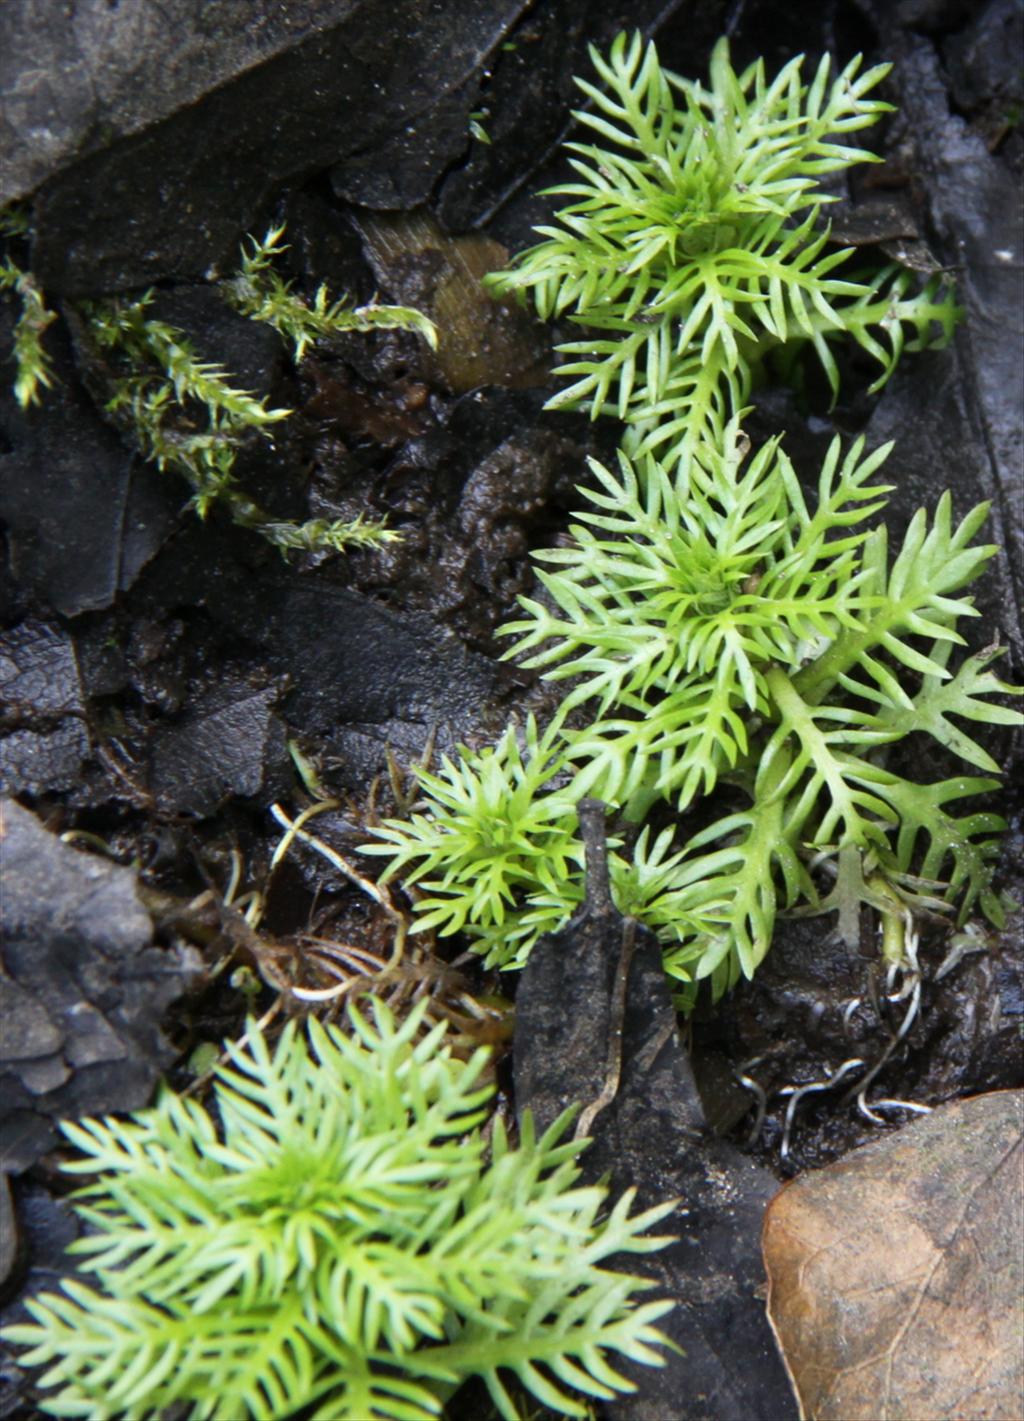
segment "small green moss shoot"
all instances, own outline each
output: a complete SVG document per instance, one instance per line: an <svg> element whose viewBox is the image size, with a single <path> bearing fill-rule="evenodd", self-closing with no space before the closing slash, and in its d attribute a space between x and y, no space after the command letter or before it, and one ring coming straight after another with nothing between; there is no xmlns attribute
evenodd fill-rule
<svg viewBox="0 0 1024 1421"><path fill-rule="evenodd" d="M292 283L282 278L273 263L289 248L283 241L285 226L268 229L262 240L251 238L243 245L239 273L220 284L221 295L243 316L269 324L292 344L294 360L299 363L311 346L351 331L366 333L375 329L396 329L410 331L422 337L433 350L437 348L437 332L433 322L422 313L412 308L373 302L353 309L345 297L331 301L325 284L319 285L311 304L296 294Z"/></svg>
<svg viewBox="0 0 1024 1421"><path fill-rule="evenodd" d="M52 388L54 378L51 361L42 343L43 334L57 318L57 314L46 307L43 294L31 272L21 268L6 250L0 260L0 291L10 291L19 299L21 307L14 329L12 357L15 365L14 393L19 405L25 409L40 402L43 389ZM0 211L0 240L10 243L26 239L29 229L28 220L24 211L14 205Z"/></svg>
<svg viewBox="0 0 1024 1421"><path fill-rule="evenodd" d="M301 523L272 519L238 484L234 470L239 449L254 435L272 440L273 427L292 413L286 409L268 409L266 402L237 387L221 367L200 360L181 332L147 313L155 295L150 291L134 301L93 302L86 313L91 335L99 347L127 367L114 378L115 391L106 408L135 439L146 458L183 476L193 487L192 508L204 519L215 504L225 505L234 522L256 531L283 554L338 552L357 547L379 546L400 537L381 522L361 515L353 520L311 519ZM239 274L220 283L219 292L243 316L269 324L291 344L295 361L301 360L311 346L349 332L381 328L411 330L436 346L436 332L430 320L409 308L372 305L350 310L344 298L331 302L322 283L310 305L274 269L273 262L286 250L282 225L243 245Z"/></svg>
<svg viewBox="0 0 1024 1421"><path fill-rule="evenodd" d="M269 409L266 401L239 387L221 366L202 360L182 331L152 316L153 290L133 299L120 298L84 303L82 311L90 337L116 368L106 409L149 461L184 478L192 488L191 508L204 519L215 505L225 507L233 521L258 533L282 553L322 554L383 545L401 537L382 522L360 515L354 519L311 519L301 522L274 519L239 485L234 468L240 451L254 436L272 441L274 427L291 415L288 409ZM327 343L347 333L389 329L412 331L436 349L437 331L430 319L412 308L375 303L352 308L345 297L332 301L322 283L309 303L276 271L274 263L286 250L283 224L243 244L237 275L218 283L219 294L243 316L271 325L290 345L294 360L299 363L316 343ZM42 389L52 386L53 374L41 337L57 314L47 309L35 278L6 253L0 261L0 288L18 296L22 308L14 330L15 394L23 408L40 402ZM0 214L0 237L15 241L28 235L28 219L22 210L12 206Z"/></svg>

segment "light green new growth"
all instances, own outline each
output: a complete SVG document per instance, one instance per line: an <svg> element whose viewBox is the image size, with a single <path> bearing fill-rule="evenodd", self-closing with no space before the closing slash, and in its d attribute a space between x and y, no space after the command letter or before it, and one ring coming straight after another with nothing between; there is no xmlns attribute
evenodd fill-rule
<svg viewBox="0 0 1024 1421"><path fill-rule="evenodd" d="M651 1282L602 1266L611 1255L655 1252L669 1240L644 1232L673 1210L670 1203L631 1216L632 1189L608 1209L604 1188L578 1186L580 1141L563 1141L570 1111L537 1139L528 1115L514 1149L498 1117L488 1146L479 1129L493 1088L479 1085L486 1050L461 1063L442 1045L443 1023L421 1039L426 1002L399 1027L383 1004L374 1002L375 1024L351 1011L352 1035L310 1020L307 1039L293 1021L273 1051L254 1026L218 1073L216 1121L199 1105L166 1091L154 1108L125 1121L109 1118L62 1126L82 1154L63 1168L98 1178L79 1192L76 1209L92 1230L72 1246L96 1287L74 1279L26 1304L35 1321L5 1329L5 1339L29 1347L26 1365L46 1365L44 1411L57 1416L142 1421L183 1402L197 1421L276 1421L302 1412L325 1421L428 1421L467 1377L481 1376L501 1417L516 1421L510 1378L560 1415L588 1415L577 1394L604 1400L635 1386L613 1368L611 1355L661 1366L664 1339L654 1324L673 1304L635 1299Z"/></svg>
<svg viewBox="0 0 1024 1421"><path fill-rule="evenodd" d="M574 382L548 403L551 408L587 408L594 418L607 406L633 427L625 447L631 452L656 452L668 466L683 462L704 443L719 443L731 414L743 408L765 354L788 342L812 344L836 393L839 374L828 344L840 335L852 336L882 367L872 390L884 384L902 351L949 338L958 312L950 300L940 300L937 281L911 296L911 275L891 268L868 279L840 274L850 250L827 250L828 230L820 209L833 199L817 186L821 175L877 158L844 140L892 107L868 96L890 69L884 64L861 73L858 57L830 85L827 55L809 85L802 80L802 56L790 61L770 83L761 60L736 76L723 38L712 53L709 88L662 69L653 46L621 34L606 59L590 50L604 88L576 80L594 107L574 115L599 141L567 144L579 180L549 190L574 200L555 215L560 225L536 229L546 239L517 257L511 270L487 279L496 293L531 293L542 319L569 312L571 321L597 334L557 347L571 359L558 370Z"/></svg>
<svg viewBox="0 0 1024 1421"><path fill-rule="evenodd" d="M406 885L420 884L417 930L436 929L442 936L464 930L479 938L517 918L525 892L557 892L583 865L582 847L577 838L575 798L570 794L543 791L564 764L564 755L556 755L557 733L539 742L532 717L525 731L525 750L521 750L511 725L495 747L476 752L461 747L457 764L445 756L440 773L418 772L421 786L429 800L430 812L388 822L377 831L382 842L365 846L365 852L391 857L384 880L402 872Z"/></svg>
<svg viewBox="0 0 1024 1421"><path fill-rule="evenodd" d="M994 761L957 722L1020 725L1022 717L991 698L1020 692L991 673L997 647L950 664L962 619L977 615L964 592L996 550L973 542L988 512L983 504L956 525L947 493L931 518L921 509L891 557L885 527L868 527L893 486L871 482L890 450L830 445L812 504L775 438L752 455L739 419L763 354L793 341L813 344L835 391L839 375L828 344L845 332L879 361L883 384L903 350L948 337L959 312L931 286L913 296L910 273L887 271L853 283L834 275L849 253L827 252L817 177L872 156L838 141L889 107L865 96L888 70L850 64L830 87L826 59L806 86L795 59L769 84L760 63L735 76L724 40L714 49L709 90L661 70L653 47L620 35L608 61L592 56L609 92L581 83L595 110L577 115L603 142L569 145L581 182L555 190L578 199L494 287L532 292L541 315L562 314L606 336L562 348L588 358L561 370L581 378L551 403L600 410L612 403L628 427L617 471L596 464L568 545L538 552L543 595L520 598L522 614L500 632L517 639L510 653L568 688L539 756L532 726L522 762L509 730L495 752L465 752L439 776L423 775L422 813L386 824L368 851L392 855L390 870L432 895L416 903L421 926L466 931L491 964L521 967L538 935L563 925L583 897L581 845L573 838L572 806L589 793L638 824L657 802L683 812L726 785L732 806L678 849L671 826L651 844L645 827L629 860L613 843L609 874L619 908L648 924L665 944L665 966L692 1002L694 982L709 976L716 995L762 961L779 911L838 912L838 930L856 946L861 902L881 914L884 951L898 959L911 913L981 909L998 923L1002 908L990 885L1003 820L991 812L957 813L956 802L996 788ZM889 768L889 746L920 735L986 773L917 784ZM500 864L501 894L488 890Z"/></svg>
<svg viewBox="0 0 1024 1421"><path fill-rule="evenodd" d="M250 238L250 250L243 248L240 272L222 283L221 291L230 304L243 315L272 325L284 338L292 343L294 359L300 362L310 345L349 331L367 332L379 328L409 330L422 336L433 349L437 349L437 332L434 323L422 313L412 308L372 303L355 309L349 307L345 297L329 302L326 284L319 285L311 305L295 294L291 283L284 280L274 268L273 261L288 248L281 242L286 228L282 225L268 230L262 241Z"/></svg>
<svg viewBox="0 0 1024 1421"><path fill-rule="evenodd" d="M817 509L809 510L789 462L772 440L748 462L728 431L726 455L707 451L686 497L659 467L649 468L644 492L624 456L619 478L594 465L600 488L584 491L598 510L574 531L575 547L544 554L559 570L541 575L560 616L538 602L523 600L527 616L506 630L521 637L518 649L544 648L531 659L575 680L563 709L583 700L596 708L592 725L567 734L567 756L581 765L573 792L596 794L637 818L656 799L672 799L682 811L724 778L751 802L693 837L669 892L684 930L665 960L670 973L715 975L718 989L754 969L769 946L777 907L817 901L806 859L813 852L835 857L852 845L895 892L881 907L896 917L914 903L913 874L949 881L941 890L964 916L977 901L995 919L1000 907L989 886L1002 820L990 813L955 816L953 801L997 787L992 778L966 777L920 786L887 769L885 747L914 733L926 734L983 770L995 768L988 754L944 718L947 714L994 724L1019 724L1022 717L988 698L1016 691L986 669L998 650L968 659L952 676L947 665L961 618L977 615L962 589L976 578L996 548L971 544L988 510L981 505L956 526L945 494L930 522L922 509L890 564L884 527L867 533L860 525L883 504L886 487L868 482L889 449L864 457L860 440L841 463L836 439L820 476ZM914 692L907 670L923 678Z"/></svg>
<svg viewBox="0 0 1024 1421"><path fill-rule="evenodd" d="M922 509L890 566L884 526L868 533L861 525L884 505L888 486L870 482L890 448L865 457L859 440L842 461L834 440L819 479L817 508L809 508L791 465L773 439L751 459L732 424L724 453L706 450L686 497L662 468L649 465L643 487L624 455L617 475L592 463L598 487L581 490L595 508L573 527L574 545L539 554L558 570L540 573L549 602L522 598L524 617L503 629L551 677L573 682L540 753L532 724L522 758L510 727L495 751L465 752L440 775L422 774L424 811L386 824L366 851L393 855L390 868L431 895L417 902L420 928L466 929L492 965L521 966L539 934L561 926L582 899L582 847L574 836L574 804L591 793L639 820L655 800L672 800L682 811L724 779L750 803L693 836L684 851L669 854L670 835L659 836L655 860L642 835L631 866L618 852L611 855L611 879L618 905L652 927L666 945L665 968L682 982L712 976L716 992L754 971L769 946L778 909L820 902L807 860L839 862L851 847L860 854L864 875L841 883L883 913L894 945L908 909L958 905L961 920L977 902L996 921L1001 907L989 884L1003 820L991 813L955 814L954 801L996 788L993 777L964 776L921 786L885 768L885 747L914 733L925 734L984 772L998 769L987 752L947 717L1012 726L1022 718L990 697L1018 692L987 669L1000 652L993 647L948 670L960 619L977 615L962 589L979 575L996 548L971 543L988 510L983 504L955 526L947 493L930 522ZM592 712L591 725L566 730L560 717L581 704ZM842 909L841 927L852 932L851 904L835 896L818 906ZM916 689L907 690L907 670L921 677Z"/></svg>
<svg viewBox="0 0 1024 1421"><path fill-rule="evenodd" d="M5 254L0 261L0 291L10 290L20 298L21 312L14 326L13 357L16 369L14 389L17 401L23 409L41 400L41 389L52 387L54 378L50 359L42 345L42 334L58 316L46 308L43 295L31 272L21 269L9 254ZM0 214L0 239L24 238L29 230L24 212L10 206Z"/></svg>
<svg viewBox="0 0 1024 1421"><path fill-rule="evenodd" d="M434 930L441 936L464 932L489 966L522 967L539 935L558 929L584 901L584 849L578 837L576 805L582 791L579 777L569 779L565 739L557 723L540 739L533 718L528 719L521 749L515 727L510 725L496 746L476 751L460 746L456 762L444 756L440 772L418 771L426 812L387 821L375 831L380 841L362 846L365 853L390 857L382 882L399 874L407 887L418 887L416 931ZM622 912L640 918L668 944L680 942L685 924L667 895L675 885L683 853L671 851L672 830L662 833L649 848L646 828L628 860L617 852L619 840L610 842L609 868L613 897Z"/></svg>

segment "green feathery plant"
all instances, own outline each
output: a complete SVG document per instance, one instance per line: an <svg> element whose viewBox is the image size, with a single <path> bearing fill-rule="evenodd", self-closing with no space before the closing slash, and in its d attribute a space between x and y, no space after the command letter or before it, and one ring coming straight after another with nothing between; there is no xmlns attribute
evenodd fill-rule
<svg viewBox="0 0 1024 1421"><path fill-rule="evenodd" d="M593 48L590 55L605 88L576 80L594 107L574 114L599 142L567 144L579 180L549 190L574 200L555 215L560 225L537 228L545 240L516 257L512 270L487 278L496 293L532 293L538 314L545 319L563 314L595 335L557 347L572 358L558 370L574 382L549 402L549 408L611 409L631 427L627 450L657 453L668 466L684 462L704 445L720 443L730 416L744 406L766 353L789 342L812 344L835 394L840 377L828 343L849 335L882 366L872 390L884 384L902 351L949 339L958 311L933 282L911 295L911 274L891 268L868 279L845 273L850 250L827 250L829 231L820 210L834 199L818 189L820 176L877 158L844 142L847 135L874 124L892 106L867 96L891 68L882 64L861 73L858 57L830 84L827 55L808 85L802 80L802 56L790 61L769 84L762 60L735 75L724 38L713 51L708 89L662 68L653 45L621 34L606 60Z"/></svg>
<svg viewBox="0 0 1024 1421"><path fill-rule="evenodd" d="M842 459L835 439L820 475L817 508L810 510L790 463L773 439L750 459L733 422L724 453L707 451L686 497L660 466L650 467L643 487L623 455L618 476L593 463L598 488L582 490L596 509L571 528L574 545L538 554L559 570L539 572L548 600L521 598L525 616L503 629L548 677L574 683L540 745L531 723L522 756L511 727L495 750L465 751L439 775L421 774L424 812L386 823L366 851L393 856L388 870L430 894L417 902L419 929L466 930L491 964L521 967L538 935L562 925L582 899L582 848L575 836L574 806L583 794L596 794L636 822L660 799L685 810L725 779L747 802L692 837L684 851L669 853L670 835L659 835L653 858L642 835L632 862L613 852L610 877L618 906L652 927L666 944L666 969L683 982L712 975L716 992L754 971L770 944L777 910L804 903L851 920L851 892L883 913L893 953L908 910L958 905L961 922L976 903L997 922L1002 910L990 884L1002 820L992 813L955 814L955 801L994 789L997 779L963 775L924 786L886 768L887 747L919 732L990 776L996 762L949 717L990 724L1019 725L1022 716L990 698L1017 692L988 669L1001 652L991 647L948 670L960 619L977 615L962 589L978 576L996 548L971 544L988 511L982 504L954 526L948 493L932 517L917 513L894 560L889 560L885 527L862 529L892 486L868 482L889 453L889 445L864 458L861 440ZM807 861L846 863L841 893L821 902ZM569 730L562 717L579 706L592 711L591 724ZM854 850L863 872L851 878L848 850Z"/></svg>
<svg viewBox="0 0 1024 1421"><path fill-rule="evenodd" d="M538 937L561 926L584 900L584 848L578 837L576 804L582 792L580 778L572 778L564 735L557 721L541 738L530 716L520 742L515 725L510 725L496 746L473 750L460 745L457 761L444 756L439 772L417 771L425 811L386 821L375 830L379 841L361 846L364 853L387 856L391 860L381 881L400 875L406 887L417 889L415 932L436 931L440 937L462 932L486 958L486 966L522 967ZM609 870L613 896L621 912L641 919L668 944L678 943L683 924L675 910L664 912L683 854L671 851L672 830L662 833L648 848L648 829L643 830L630 859L618 853L619 840L610 841Z"/></svg>
<svg viewBox="0 0 1024 1421"><path fill-rule="evenodd" d="M987 669L1000 652L994 647L949 669L961 619L977 615L964 590L997 549L972 543L988 511L982 504L955 525L946 493L931 518L919 510L894 558L889 558L885 528L863 529L891 486L868 482L890 451L888 445L864 458L861 440L842 459L835 439L820 474L817 508L809 508L789 461L773 439L749 459L732 422L724 451L706 450L685 491L655 464L642 485L624 455L618 476L594 463L598 488L582 490L595 509L573 528L574 546L539 554L559 570L539 573L554 606L523 598L524 617L503 629L549 678L573 678L562 712L584 703L594 712L591 725L565 733L565 758L579 767L571 792L596 794L637 820L659 799L685 810L724 779L750 802L693 836L668 891L681 932L665 963L678 976L715 974L718 990L755 968L770 944L777 908L818 902L807 856L835 858L855 848L879 887L861 895L897 921L913 906L934 908L940 894L964 916L977 904L998 921L1001 907L989 884L1003 821L991 812L956 816L954 802L998 787L995 779L964 775L922 786L887 768L887 747L919 732L985 772L998 769L988 753L946 717L993 724L1020 724L1022 717L990 697L1017 691ZM946 884L915 885L915 875Z"/></svg>
<svg viewBox="0 0 1024 1421"><path fill-rule="evenodd" d="M764 958L779 910L838 913L839 931L853 944L862 902L881 914L884 951L898 960L910 914L981 910L998 923L1003 909L990 884L1003 820L987 811L956 812L957 802L996 788L994 760L957 722L1020 725L1022 717L991 698L1019 692L988 669L1001 652L993 646L950 667L962 619L976 615L966 589L996 549L972 543L988 512L983 504L955 525L947 493L931 518L921 509L891 558L884 526L868 528L893 486L870 482L890 451L830 445L811 505L776 438L750 456L741 408L764 353L796 340L813 344L835 390L839 375L828 343L845 332L880 362L882 384L904 349L949 337L958 309L931 286L913 297L908 273L887 271L855 283L833 275L848 253L827 253L817 177L872 156L835 140L874 121L889 106L863 97L888 70L851 64L829 88L827 59L806 87L795 59L769 84L759 63L737 78L720 41L708 89L662 71L653 47L619 36L607 61L593 57L610 93L582 84L596 111L579 115L605 145L570 145L582 183L555 190L579 198L494 287L533 292L541 315L564 313L608 338L563 348L590 358L563 370L583 377L551 403L603 410L613 386L627 433L617 472L594 463L570 545L538 552L543 595L521 598L522 615L500 631L517 639L509 653L569 688L541 744L530 727L523 761L509 730L496 752L465 752L439 776L422 775L422 813L378 828L376 851L429 896L416 902L421 927L466 931L491 964L521 967L538 935L562 925L583 898L582 851L573 834L573 805L591 793L637 825L657 803L682 813L700 804L704 826L677 849L672 825L651 844L645 827L628 858L614 842L609 871L617 904L657 932L684 1004L705 976L717 995ZM984 773L917 784L890 767L890 746L922 735ZM712 823L702 801L726 785L732 800ZM501 893L488 887L501 864ZM547 859L552 824L558 847Z"/></svg>
<svg viewBox="0 0 1024 1421"><path fill-rule="evenodd" d="M442 936L465 930L476 940L494 933L502 943L507 921L517 921L524 894L536 891L557 894L583 867L583 848L578 839L575 799L571 794L544 791L564 765L556 732L539 740L532 717L525 729L525 749L519 747L515 727L510 725L496 746L474 752L461 746L457 763L444 756L439 774L420 769L419 782L429 804L429 812L387 822L377 830L381 842L365 845L365 853L387 855L391 860L383 880L402 874L406 886L420 885L416 931L435 930ZM523 957L536 938L535 932L520 952Z"/></svg>
<svg viewBox="0 0 1024 1421"><path fill-rule="evenodd" d="M22 269L6 251L0 260L0 291L11 291L20 299L21 311L15 323L12 352L16 371L14 389L16 399L23 409L40 402L42 389L52 387L54 378L50 359L42 344L43 333L57 318L56 313L46 308L43 294L31 272ZM0 212L0 240L15 241L28 236L28 218L21 209L11 206Z"/></svg>
<svg viewBox="0 0 1024 1421"><path fill-rule="evenodd" d="M675 1207L668 1203L631 1216L632 1189L607 1210L605 1189L579 1186L576 1158L586 1142L564 1140L570 1111L537 1139L528 1116L514 1148L498 1118L488 1145L479 1129L493 1087L479 1084L487 1050L461 1063L442 1045L443 1023L421 1038L425 1003L398 1026L383 1003L374 1002L375 1024L351 1011L352 1035L310 1020L307 1037L291 1022L273 1051L253 1026L218 1074L216 1116L166 1090L155 1107L128 1120L89 1120L61 1127L82 1153L63 1168L97 1178L78 1193L76 1207L90 1231L71 1246L98 1287L74 1279L26 1304L35 1321L5 1329L7 1340L30 1347L24 1363L48 1366L40 1385L60 1389L41 1403L49 1415L140 1420L188 1402L196 1419L275 1421L303 1410L325 1421L418 1421L439 1415L444 1401L468 1376L481 1376L501 1417L514 1421L518 1414L507 1384L510 1377L559 1414L586 1416L578 1393L603 1400L635 1387L610 1364L609 1353L660 1366L665 1340L654 1324L673 1304L635 1299L651 1282L601 1266L613 1254L654 1252L670 1240L645 1233Z"/></svg>

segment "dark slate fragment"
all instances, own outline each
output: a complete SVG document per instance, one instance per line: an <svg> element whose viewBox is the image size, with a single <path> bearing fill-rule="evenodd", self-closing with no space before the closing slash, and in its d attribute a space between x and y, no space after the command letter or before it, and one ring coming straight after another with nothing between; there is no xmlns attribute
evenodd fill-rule
<svg viewBox="0 0 1024 1421"><path fill-rule="evenodd" d="M1024 963L1020 951L1024 921L1019 898L1003 933L976 923L973 930L954 935L923 994L921 1032L925 1041L907 1064L906 1079L913 1084L913 1099L934 1102L1024 1084L1024 1059L1020 1050L1024 1031Z"/></svg>
<svg viewBox="0 0 1024 1421"><path fill-rule="evenodd" d="M17 730L0 739L0 793L27 793L36 796L48 792L63 792L71 789L81 780L82 766L89 753L89 741L84 726L79 722L68 719L50 731Z"/></svg>
<svg viewBox="0 0 1024 1421"><path fill-rule="evenodd" d="M53 1021L43 1002L8 977L0 975L0 1019L4 1024L3 1036L0 1040L0 1064L51 1057L65 1044L66 1032Z"/></svg>
<svg viewBox="0 0 1024 1421"><path fill-rule="evenodd" d="M71 788L80 777L82 763L89 753L89 742L74 647L67 633L50 624L30 619L0 635L0 703L3 727L7 732L0 741L0 793L26 791L34 794Z"/></svg>
<svg viewBox="0 0 1024 1421"><path fill-rule="evenodd" d="M439 751L473 734L508 692L511 676L491 660L470 650L426 613L402 613L331 581L332 567L296 573L247 532L212 518L204 524L189 518L175 540L156 558L132 596L134 624L165 626L168 606L202 607L202 615L190 617L175 678L181 683L177 705L166 705L176 715L195 717L193 697L214 680L228 656L240 669L231 676L241 686L251 665L276 682L285 677L290 688L276 707L292 733L327 738L328 753L341 757L344 782L365 786L384 766L385 745L413 746L418 756L432 727ZM165 713L163 721L151 721L145 733L153 746L175 725ZM272 786L277 742L267 741L268 787ZM188 770L167 775L165 789L175 780L187 791ZM350 756L343 727L357 724ZM143 695L148 693L137 671L131 672ZM242 565L255 553L255 565Z"/></svg>
<svg viewBox="0 0 1024 1421"><path fill-rule="evenodd" d="M686 1353L668 1353L664 1369L622 1366L639 1391L606 1406L612 1421L787 1421L798 1413L757 1292L764 1279L759 1243L763 1209L778 1187L774 1177L707 1132L689 1062L681 1047L656 939L650 933L617 914L595 869L592 835L588 829L588 904L564 930L540 941L533 951L518 990L514 1050L517 1109L531 1108L543 1128L571 1102L583 1102L583 1121L594 1142L582 1157L583 1177L590 1184L609 1174L613 1196L635 1185L640 1208L678 1196L681 1207L658 1230L680 1235L676 1243L658 1253L624 1260L623 1267L652 1277L678 1305L658 1324ZM616 1064L615 1033L621 1028L620 1074L614 1099L594 1113ZM592 811L581 806L581 822Z"/></svg>
<svg viewBox="0 0 1024 1421"><path fill-rule="evenodd" d="M0 635L0 699L8 716L18 720L32 717L57 719L83 710L74 649L71 639L62 629L47 623L30 619Z"/></svg>
<svg viewBox="0 0 1024 1421"><path fill-rule="evenodd" d="M989 0L988 4L978 7L969 24L945 44L944 55L949 76L951 96L958 110L968 112L997 105L1005 122L1011 126L1020 122L1020 108L1024 93L1024 70L1020 61L1024 48L1024 11L1019 0Z"/></svg>
<svg viewBox="0 0 1024 1421"><path fill-rule="evenodd" d="M9 1180L6 1174L0 1173L0 1290L2 1290L15 1265L18 1249L18 1232Z"/></svg>
<svg viewBox="0 0 1024 1421"><path fill-rule="evenodd" d="M74 160L151 125L217 86L342 19L351 8L351 0L272 0L272 4L242 0L174 0L158 5L110 4L108 0L78 0L70 16L66 5L35 0L6 0L0 11L0 144L5 154L0 191L0 204L24 194Z"/></svg>
<svg viewBox="0 0 1024 1421"><path fill-rule="evenodd" d="M886 7L894 10L896 20L902 28L928 33L938 33L962 25L971 12L977 8L977 0L897 0L896 6L891 6L891 0L882 0Z"/></svg>
<svg viewBox="0 0 1024 1421"><path fill-rule="evenodd" d="M252 228L283 182L335 165L353 174L346 187L354 198L386 153L397 198L417 198L451 161L453 115L444 104L445 95L459 95L467 144L475 74L522 9L522 0L398 0L385 10L371 0L350 4L338 24L322 31L210 90L194 103L55 174L34 195L33 271L48 292L79 296L128 289L166 278L201 277L211 266L231 262L240 236ZM431 114L446 132L427 161L421 157ZM249 9L231 16L234 24L251 25ZM369 196L378 196L375 175Z"/></svg>
<svg viewBox="0 0 1024 1421"><path fill-rule="evenodd" d="M479 103L480 75L475 69L466 81L453 88L441 90L425 110L415 114L400 129L364 151L353 153L332 171L332 186L338 197L378 210L408 210L427 201L440 174L465 154L470 145L469 116Z"/></svg>
<svg viewBox="0 0 1024 1421"><path fill-rule="evenodd" d="M0 1066L0 1168L17 1174L55 1144L57 1119L138 1108L148 1101L158 1075L174 1056L158 1029L166 1006L185 990L198 965L192 956L151 946L152 923L137 899L133 872L64 845L14 800L0 801L0 841L4 887L4 933L0 974L0 1038L4 1043Z"/></svg>
<svg viewBox="0 0 1024 1421"><path fill-rule="evenodd" d="M251 798L261 793L280 773L287 760L284 727L273 712L281 693L281 685L257 686L231 680L196 700L181 720L156 731L150 759L150 789L164 813L187 813L199 816L211 814L229 795Z"/></svg>
<svg viewBox="0 0 1024 1421"><path fill-rule="evenodd" d="M118 592L128 589L168 534L184 501L184 487L137 459L98 414L80 387L62 327L55 325L46 332L45 344L54 359L56 382L40 406L24 412L17 408L6 378L0 382L0 422L6 431L0 454L0 517L8 524L12 575L28 593L54 610L69 616L109 606ZM11 320L12 302L0 302L0 321ZM0 332L0 349L6 346L6 332Z"/></svg>
<svg viewBox="0 0 1024 1421"><path fill-rule="evenodd" d="M955 271L957 300L967 308L952 349L905 360L883 393L866 432L869 448L893 437L897 445L884 472L898 487L893 508L906 516L918 506L933 507L939 492L950 487L958 517L979 501L992 500L992 510L983 538L1000 546L992 569L979 590L979 607L987 614L984 632L1011 644L1018 667L1024 655L1020 629L1024 598L1024 566L1018 552L1024 545L1024 504L1020 497L1020 475L1024 454L1024 409L1020 396L1020 353L1024 343L1024 304L1020 270L1024 251L1024 217L1015 186L998 156L989 152L982 137L951 109L936 50L928 39L895 34L884 37L885 52L893 61L903 158L925 200L936 255ZM1001 44L999 25L984 31L988 44Z"/></svg>
<svg viewBox="0 0 1024 1421"><path fill-rule="evenodd" d="M211 590L206 604L213 615L267 651L272 667L292 677L293 687L285 705L290 720L308 731L326 731L348 721L382 725L393 718L439 726L471 724L482 704L493 698L500 683L500 672L490 661L467 650L426 615L405 615L378 605L358 593L307 578L297 582L268 571L258 578L226 580Z"/></svg>

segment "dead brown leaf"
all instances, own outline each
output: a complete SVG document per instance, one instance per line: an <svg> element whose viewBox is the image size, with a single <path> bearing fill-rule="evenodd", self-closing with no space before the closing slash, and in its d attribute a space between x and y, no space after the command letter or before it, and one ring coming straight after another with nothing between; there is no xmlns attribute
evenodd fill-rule
<svg viewBox="0 0 1024 1421"><path fill-rule="evenodd" d="M769 1283L769 1316L800 1404L802 1421L1020 1421L1024 1413L1024 1180L1024 1092L1002 1091L944 1105L896 1133L854 1152L836 1164L793 1181L776 1196L767 1210L763 1243Z"/></svg>

